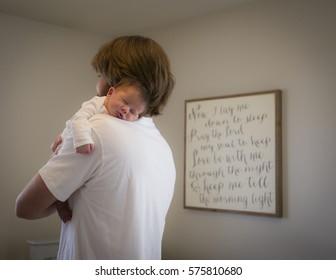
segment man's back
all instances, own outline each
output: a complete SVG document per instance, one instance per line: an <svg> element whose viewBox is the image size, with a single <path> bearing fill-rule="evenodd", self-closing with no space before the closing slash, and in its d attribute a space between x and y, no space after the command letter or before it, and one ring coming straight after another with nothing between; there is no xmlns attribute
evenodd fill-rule
<svg viewBox="0 0 336 280"><path fill-rule="evenodd" d="M172 198L175 180L175 168L170 148L159 132L150 118L142 118L135 122L127 122L105 115L96 115L91 120L92 132L95 143L94 157L102 159L92 172L83 187L79 188L70 198L70 203L73 208L73 217L71 222L63 225L60 245L59 258L92 259L161 259L161 244L166 215ZM91 155L81 159L85 162Z"/></svg>

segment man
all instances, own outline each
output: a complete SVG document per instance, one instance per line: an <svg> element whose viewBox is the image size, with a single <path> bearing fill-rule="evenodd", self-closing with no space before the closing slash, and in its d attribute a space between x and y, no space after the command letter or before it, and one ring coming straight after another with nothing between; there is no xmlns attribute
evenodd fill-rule
<svg viewBox="0 0 336 280"><path fill-rule="evenodd" d="M73 213L72 220L62 225L58 259L161 259L161 245L166 215L172 198L175 180L175 166L170 148L153 123L151 116L159 114L166 103L174 84L173 77L170 72L169 60L162 48L153 40L139 36L119 37L103 46L94 58L94 63L105 66L105 73L114 73L109 80L110 86L116 87L121 80L131 78L140 83L146 96L144 99L148 105L145 116L134 122L128 122L108 115L98 114L90 119L93 140L95 149L88 155L76 154L71 133L68 138L63 139L62 147L56 156L52 157L45 166L40 169L19 195L16 202L16 213L18 217L28 219L39 219L55 213L55 202L68 200Z"/></svg>

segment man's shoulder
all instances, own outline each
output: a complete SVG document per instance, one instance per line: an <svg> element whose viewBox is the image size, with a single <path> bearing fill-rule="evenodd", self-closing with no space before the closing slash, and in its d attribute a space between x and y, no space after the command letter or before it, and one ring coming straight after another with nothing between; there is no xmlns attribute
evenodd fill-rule
<svg viewBox="0 0 336 280"><path fill-rule="evenodd" d="M106 128L110 126L115 126L116 120L117 119L109 115L101 113L97 113L99 114L96 114L89 119L89 122L92 129L95 129L100 127L104 127Z"/></svg>

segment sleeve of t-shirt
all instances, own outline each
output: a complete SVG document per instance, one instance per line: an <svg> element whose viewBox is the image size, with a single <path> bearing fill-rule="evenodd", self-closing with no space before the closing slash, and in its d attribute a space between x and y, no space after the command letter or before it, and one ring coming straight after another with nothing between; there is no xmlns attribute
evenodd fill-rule
<svg viewBox="0 0 336 280"><path fill-rule="evenodd" d="M85 185L86 182L94 177L99 171L99 167L101 163L102 154L101 150L101 146L96 134L92 130L92 137L94 141L95 148L92 153L85 155L76 153L73 143L72 137L69 137L63 140L63 144L61 149L57 155L52 157L39 171L39 173L49 190L58 200L63 201L67 200L76 190Z"/></svg>

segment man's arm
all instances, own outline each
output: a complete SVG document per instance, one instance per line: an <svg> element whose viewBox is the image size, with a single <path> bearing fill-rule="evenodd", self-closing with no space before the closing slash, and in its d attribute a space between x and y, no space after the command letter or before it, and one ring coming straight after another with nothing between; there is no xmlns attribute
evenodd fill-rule
<svg viewBox="0 0 336 280"><path fill-rule="evenodd" d="M55 204L56 200L57 200L49 190L39 174L36 174L21 192L16 199L16 203L15 208L17 217L31 220L46 217L54 213L56 209Z"/></svg>

